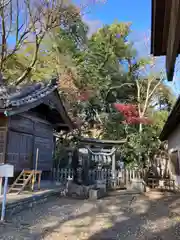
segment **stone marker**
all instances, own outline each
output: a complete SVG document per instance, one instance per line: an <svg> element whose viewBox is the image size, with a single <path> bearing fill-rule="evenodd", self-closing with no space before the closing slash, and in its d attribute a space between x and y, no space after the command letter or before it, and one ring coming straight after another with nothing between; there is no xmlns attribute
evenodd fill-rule
<svg viewBox="0 0 180 240"><path fill-rule="evenodd" d="M145 192L145 184L143 179L132 179L130 186L130 189L133 190L137 191L141 193Z"/></svg>

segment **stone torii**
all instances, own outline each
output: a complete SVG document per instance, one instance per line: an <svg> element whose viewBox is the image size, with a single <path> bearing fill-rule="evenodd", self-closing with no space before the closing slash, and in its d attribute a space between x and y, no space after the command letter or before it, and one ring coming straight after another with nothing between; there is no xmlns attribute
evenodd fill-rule
<svg viewBox="0 0 180 240"><path fill-rule="evenodd" d="M96 156L102 156L111 157L111 166L112 178L112 182L115 188L116 182L116 165L115 152L117 151L117 147L114 146L116 146L124 144L126 141L127 140L112 141L114 140L104 140L87 138L84 138L80 139L80 143L83 143L84 146L88 151L91 155ZM85 166L86 170L84 171L86 172L85 177L85 182L88 182L88 174L89 162L88 164L86 160ZM95 146L100 147L100 152L98 148L97 151L93 151L91 147L91 146ZM110 149L103 149L104 147L108 147ZM102 150L101 148L102 146Z"/></svg>

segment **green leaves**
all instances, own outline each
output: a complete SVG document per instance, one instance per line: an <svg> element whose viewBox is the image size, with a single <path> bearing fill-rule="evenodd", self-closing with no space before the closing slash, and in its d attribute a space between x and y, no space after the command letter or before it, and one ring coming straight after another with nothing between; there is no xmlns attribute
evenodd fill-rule
<svg viewBox="0 0 180 240"><path fill-rule="evenodd" d="M88 27L82 20L80 15L74 6L68 4L66 8L62 10L62 24L51 29L42 40L36 61L27 77L26 82L34 80L39 81L50 78L54 75L60 76L60 85L61 95L71 116L84 122L80 134L92 134L93 131L99 133L96 135L100 138L119 140L126 137L128 141L122 146L121 153L125 158L127 163L137 162L139 164L153 158L153 154L158 152L160 142L158 137L161 130L174 101L173 96L169 88L165 85L163 75L152 70L152 68L155 63L153 58L149 57L140 59L138 58L136 49L133 49L133 43L129 41L130 24L116 22L112 24L104 26L95 33L88 40L87 35ZM34 45L27 43L6 62L5 77L10 81L15 81L26 69L30 64L34 50ZM141 132L141 125L132 126L127 124L122 124L123 116L111 107L112 103L133 104L137 106L138 114L153 120L153 124L148 126L144 126ZM79 93L86 93L90 91L93 93L88 99L78 99Z"/></svg>

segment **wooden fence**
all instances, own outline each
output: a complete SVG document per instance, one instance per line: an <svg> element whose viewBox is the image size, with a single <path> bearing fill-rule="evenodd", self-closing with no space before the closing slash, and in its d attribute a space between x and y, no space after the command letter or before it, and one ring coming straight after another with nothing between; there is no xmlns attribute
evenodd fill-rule
<svg viewBox="0 0 180 240"><path fill-rule="evenodd" d="M133 170L127 169L123 170L117 170L116 173L116 186L125 185L132 181L132 179L140 179L144 178L145 174L145 170ZM112 176L111 169L102 169L100 170L96 169L92 169L94 170L89 170L89 180L90 182L94 182L97 180L106 180L107 184L107 186L110 186L112 181ZM53 180L57 182L62 182L60 183L66 182L68 178L73 179L73 169L69 169L71 168L67 169L53 169ZM78 170L79 180L81 183L81 177L82 169L80 168Z"/></svg>

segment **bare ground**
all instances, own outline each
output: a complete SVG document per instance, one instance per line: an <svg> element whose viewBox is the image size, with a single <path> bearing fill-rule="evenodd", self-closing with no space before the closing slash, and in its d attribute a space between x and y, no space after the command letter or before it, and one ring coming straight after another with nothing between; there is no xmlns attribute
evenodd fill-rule
<svg viewBox="0 0 180 240"><path fill-rule="evenodd" d="M102 199L95 202L69 199L63 198L54 198L50 201L44 204L38 205L30 209L21 212L12 218L6 223L0 225L0 239L25 240L31 239L38 240L42 239L47 240L105 240L121 239L134 240L138 239L143 240L150 240L154 239L159 240L171 240L180 239L180 196L175 195L159 198L159 196L142 196L122 195L118 194L113 196Z"/></svg>

